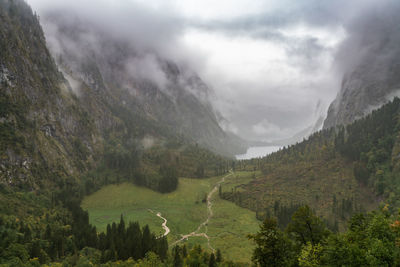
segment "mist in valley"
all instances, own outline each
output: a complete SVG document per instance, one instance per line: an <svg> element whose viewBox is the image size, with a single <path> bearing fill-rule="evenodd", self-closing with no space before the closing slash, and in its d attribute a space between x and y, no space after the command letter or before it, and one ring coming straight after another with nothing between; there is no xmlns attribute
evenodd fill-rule
<svg viewBox="0 0 400 267"><path fill-rule="evenodd" d="M396 43L398 20L395 15L399 7L397 1L303 1L295 4L290 1L256 1L248 6L245 1L221 2L210 10L211 2L197 3L193 1L97 1L95 5L90 1L69 2L59 1L31 0L30 4L39 13L50 49L56 58L61 54L71 55L71 66L75 58L88 57L92 53L113 60L112 67L126 72L118 83L129 90L135 91L131 81L150 81L168 94L168 74L160 61L169 60L176 63L182 71L190 73L195 72L211 88L206 92L186 86L191 92L211 102L221 126L247 140L264 141L277 141L290 138L308 128L317 129L322 128L321 118L325 118L328 107L340 90L343 76L354 69L365 56L371 53L385 42ZM383 62L398 49L394 45L388 45L380 57ZM305 131L303 135L309 135L311 131Z"/></svg>

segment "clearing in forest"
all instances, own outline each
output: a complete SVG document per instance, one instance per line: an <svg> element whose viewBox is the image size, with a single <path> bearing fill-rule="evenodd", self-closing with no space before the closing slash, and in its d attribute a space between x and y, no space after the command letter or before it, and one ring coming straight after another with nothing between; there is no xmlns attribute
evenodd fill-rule
<svg viewBox="0 0 400 267"><path fill-rule="evenodd" d="M250 262L253 246L252 242L247 239L247 235L258 230L259 225L254 212L237 206L231 202L219 198L218 189L220 183L224 189L224 184L228 185L231 179L235 179L235 174L227 174L222 176L205 179L194 179L180 178L178 189L172 193L164 194L158 193L143 187L139 187L128 183L107 186L95 193L85 198L81 206L89 212L90 223L95 224L99 231L104 231L108 223L117 222L123 213L125 221L137 221L143 226L147 223L153 232L159 235L164 235L167 229L161 225L167 220L166 225L170 231L167 236L170 246L176 242L180 244L201 244L211 252L217 248L226 253L225 257L232 260L244 262ZM156 216L159 212L163 217ZM183 239L185 235L189 237Z"/></svg>

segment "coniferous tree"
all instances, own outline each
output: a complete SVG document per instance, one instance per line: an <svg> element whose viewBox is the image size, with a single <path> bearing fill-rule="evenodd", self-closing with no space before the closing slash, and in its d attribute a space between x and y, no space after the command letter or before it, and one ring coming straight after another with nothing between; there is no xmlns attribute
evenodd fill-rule
<svg viewBox="0 0 400 267"><path fill-rule="evenodd" d="M217 249L216 256L216 262L218 263L222 262L222 257L221 250L219 249Z"/></svg>
<svg viewBox="0 0 400 267"><path fill-rule="evenodd" d="M173 249L173 266L176 267L182 267L183 265L183 261L181 255L180 248L179 246L175 246Z"/></svg>
<svg viewBox="0 0 400 267"><path fill-rule="evenodd" d="M285 236L283 232L278 228L276 220L268 218L264 220L258 233L249 236L256 244L252 259L255 264L262 267L273 266L271 267L286 266L291 260L290 254L292 250L290 242Z"/></svg>
<svg viewBox="0 0 400 267"><path fill-rule="evenodd" d="M185 244L182 249L182 254L184 258L186 258L188 254L187 252L187 248Z"/></svg>
<svg viewBox="0 0 400 267"><path fill-rule="evenodd" d="M151 249L152 238L151 235L150 230L147 224L143 229L142 232L143 233L142 238L142 242L141 246L142 250L142 257L144 257L148 251L149 252Z"/></svg>
<svg viewBox="0 0 400 267"><path fill-rule="evenodd" d="M211 253L208 264L209 267L216 267L217 264L216 261L214 253Z"/></svg>

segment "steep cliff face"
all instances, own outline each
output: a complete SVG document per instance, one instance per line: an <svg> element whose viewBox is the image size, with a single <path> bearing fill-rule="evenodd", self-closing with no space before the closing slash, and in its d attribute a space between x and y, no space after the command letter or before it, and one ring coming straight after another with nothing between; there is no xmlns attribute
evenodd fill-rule
<svg viewBox="0 0 400 267"><path fill-rule="evenodd" d="M50 48L60 67L76 86L77 97L80 98L81 85L86 84L95 95L99 96L106 105L113 108L121 106L134 117L139 117L148 124L156 125L155 133L150 134L159 136L172 135L178 136L190 142L198 144L220 154L231 155L241 152L246 148L244 142L239 142L223 131L218 122L209 100L211 91L205 83L192 71L186 67L184 68L173 62L162 58L153 51L140 51L135 48L134 40L119 39L78 18L74 20L69 19L74 15L50 14L43 19L49 35L53 41L49 43ZM150 129L141 129L145 132Z"/></svg>
<svg viewBox="0 0 400 267"><path fill-rule="evenodd" d="M50 184L61 187L67 186L69 178L72 185L85 172L94 168L100 163L108 146L137 148L146 137L158 140L158 144L178 141L179 144L198 144L222 154L229 155L239 152L243 147L231 136L225 133L220 127L208 100L209 88L195 73L184 70L172 62L160 58L153 53L140 54L126 42L113 40L106 37L95 40L97 44L82 39L82 30L68 25L59 29L60 45L55 61L47 48L46 41L38 18L23 0L0 0L0 183L30 190L52 188Z"/></svg>
<svg viewBox="0 0 400 267"><path fill-rule="evenodd" d="M369 13L355 19L347 26L348 36L339 49L337 56L337 60L338 66L344 73L340 90L336 98L330 106L327 117L324 124L324 129L341 124L348 124L378 108L383 104L391 100L395 96L400 94L400 50L398 44L400 41L398 26L400 22L398 15L399 5L395 4L390 8L379 8L369 11Z"/></svg>
<svg viewBox="0 0 400 267"><path fill-rule="evenodd" d="M372 54L353 71L345 76L343 80L341 90L336 98L329 108L327 117L324 123L324 128L327 128L342 124L348 124L378 108L383 104L387 102L400 93L400 53L396 57L383 59Z"/></svg>
<svg viewBox="0 0 400 267"><path fill-rule="evenodd" d="M58 183L58 177L67 175L71 177L93 165L95 155L102 147L99 136L89 115L81 106L78 99L71 94L71 88L57 68L55 63L46 47L45 39L39 22L25 2L2 0L0 4L0 131L0 183L15 185L29 189L37 188L40 184L48 182Z"/></svg>

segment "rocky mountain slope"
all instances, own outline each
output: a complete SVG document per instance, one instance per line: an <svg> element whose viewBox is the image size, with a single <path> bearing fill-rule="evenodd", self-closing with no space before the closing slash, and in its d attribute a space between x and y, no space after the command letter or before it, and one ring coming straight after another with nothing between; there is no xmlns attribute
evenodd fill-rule
<svg viewBox="0 0 400 267"><path fill-rule="evenodd" d="M390 62L381 62L375 58L373 53L369 59L352 72L346 75L343 80L341 90L336 98L329 108L327 117L324 123L324 128L328 128L334 126L342 124L348 124L359 118L364 116L388 101L400 93L400 81L399 77L400 69L400 65L394 62L399 62L400 56L396 59Z"/></svg>
<svg viewBox="0 0 400 267"><path fill-rule="evenodd" d="M81 84L85 84L105 101L110 106L121 106L134 114L163 128L174 135L179 135L185 139L218 153L231 156L243 151L247 145L223 131L218 122L209 98L212 91L197 75L186 66L182 67L171 61L163 58L153 51L144 51L136 49L134 41L127 39L118 39L81 18L71 19L75 14L68 14L50 13L42 19L48 30L47 34L52 37L49 46L58 64L71 83L75 84L76 94L79 98Z"/></svg>
<svg viewBox="0 0 400 267"><path fill-rule="evenodd" d="M348 124L378 108L383 104L387 102L400 93L400 51L398 47L398 43L400 39L398 35L398 27L399 21L396 10L392 10L387 14L376 10L371 19L367 20L363 17L356 19L348 30L350 35L340 48L337 57L339 67L345 71L342 81L341 88L336 98L329 108L327 117L324 123L324 129L341 124Z"/></svg>
<svg viewBox="0 0 400 267"><path fill-rule="evenodd" d="M231 155L241 150L219 126L207 97L209 89L194 73L185 73L174 63L161 59L154 55L138 55L125 43L107 39L101 40L96 48L103 46L104 50L96 51L86 42L79 43L80 39L74 39L74 35L79 34L79 29L65 27L61 32L74 40L76 44L88 50L66 49L57 55L57 64L50 53L38 18L24 1L1 0L0 5L0 102L0 183L31 190L47 188L46 184L50 183L63 187L70 180L71 184L83 173L97 166L102 159L106 149L148 147L150 143L166 144L173 142L181 144L198 144L217 152ZM143 67L141 64L155 64L155 71L159 71L160 79L144 76L144 68L136 70L137 75L129 75L129 68Z"/></svg>
<svg viewBox="0 0 400 267"><path fill-rule="evenodd" d="M41 26L29 7L23 1L0 1L0 8L0 74L0 151L1 155L0 164L0 179L2 183L17 185L32 190L45 181L57 182L58 177L66 175L72 177L80 170L85 170L93 164L96 154L102 149L101 137L94 125L94 121L83 108L79 100L71 94L71 88L63 76L58 70L54 61L47 49Z"/></svg>

